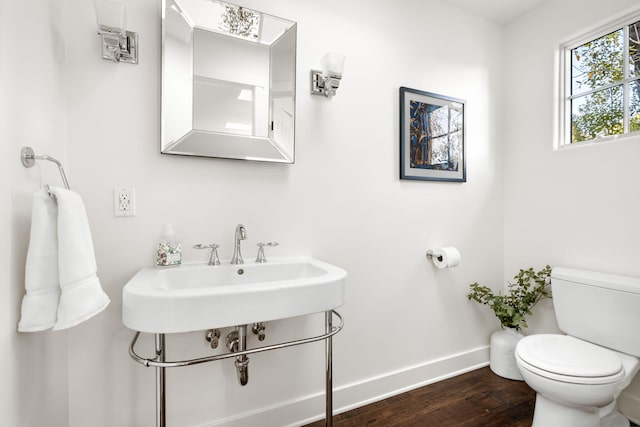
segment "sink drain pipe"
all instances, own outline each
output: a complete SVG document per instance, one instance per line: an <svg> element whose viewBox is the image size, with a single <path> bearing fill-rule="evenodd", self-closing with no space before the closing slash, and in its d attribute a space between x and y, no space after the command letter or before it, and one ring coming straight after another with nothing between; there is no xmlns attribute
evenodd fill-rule
<svg viewBox="0 0 640 427"><path fill-rule="evenodd" d="M240 352L245 352L247 349L246 340L247 342L247 325L239 325L233 332L228 335L226 340L227 348L233 353ZM243 353L235 358L235 364L240 385L245 386L248 382L248 371L249 357L244 353Z"/></svg>

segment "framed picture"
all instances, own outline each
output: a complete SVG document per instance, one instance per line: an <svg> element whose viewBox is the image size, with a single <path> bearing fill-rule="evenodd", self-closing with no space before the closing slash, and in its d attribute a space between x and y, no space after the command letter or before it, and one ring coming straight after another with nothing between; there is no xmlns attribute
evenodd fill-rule
<svg viewBox="0 0 640 427"><path fill-rule="evenodd" d="M400 179L466 182L465 127L465 101L459 99L404 87L400 87Z"/></svg>

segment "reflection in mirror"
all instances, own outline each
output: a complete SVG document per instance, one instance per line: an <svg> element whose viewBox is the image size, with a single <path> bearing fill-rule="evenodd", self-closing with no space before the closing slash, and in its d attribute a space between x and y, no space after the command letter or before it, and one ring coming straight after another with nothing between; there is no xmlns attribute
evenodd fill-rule
<svg viewBox="0 0 640 427"><path fill-rule="evenodd" d="M161 153L291 163L294 163L296 26L295 22L216 0L163 0Z"/></svg>

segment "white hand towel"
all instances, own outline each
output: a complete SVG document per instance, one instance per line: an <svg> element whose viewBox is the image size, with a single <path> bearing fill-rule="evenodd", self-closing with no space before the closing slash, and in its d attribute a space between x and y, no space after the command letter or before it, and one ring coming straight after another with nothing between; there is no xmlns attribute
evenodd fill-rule
<svg viewBox="0 0 640 427"><path fill-rule="evenodd" d="M53 330L59 330L72 327L90 318L104 310L110 302L109 298L103 291L96 273L97 269L90 229L83 202L77 193L61 188L53 188L52 191L56 196L58 208L57 232L58 236L58 264L61 293L57 313L57 320Z"/></svg>
<svg viewBox="0 0 640 427"><path fill-rule="evenodd" d="M25 278L26 294L22 300L21 317L18 327L19 331L32 332L50 329L56 322L58 304L60 293L58 265L57 218L57 206L55 200L49 196L45 190L40 190L33 195L31 231L26 263Z"/></svg>
<svg viewBox="0 0 640 427"><path fill-rule="evenodd" d="M21 317L18 327L18 331L29 332L42 331L47 329L60 330L74 326L90 318L104 310L111 301L103 291L96 273L97 269L89 226L84 206L79 195L71 191L60 188L51 188L57 199L51 198L45 190L40 190L34 194L33 200L31 233L26 263L25 280L26 293L22 302Z"/></svg>

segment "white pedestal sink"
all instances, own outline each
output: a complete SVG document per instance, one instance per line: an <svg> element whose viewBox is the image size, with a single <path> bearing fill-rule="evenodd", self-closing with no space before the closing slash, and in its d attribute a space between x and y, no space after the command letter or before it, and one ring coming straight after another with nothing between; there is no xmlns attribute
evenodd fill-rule
<svg viewBox="0 0 640 427"><path fill-rule="evenodd" d="M176 267L144 267L123 288L123 323L132 330L159 334L185 332L247 324L329 311L343 305L345 298L345 286L346 272L342 269L310 257L271 259L266 263L247 262L241 265L224 264L216 266L201 264L186 264Z"/></svg>

